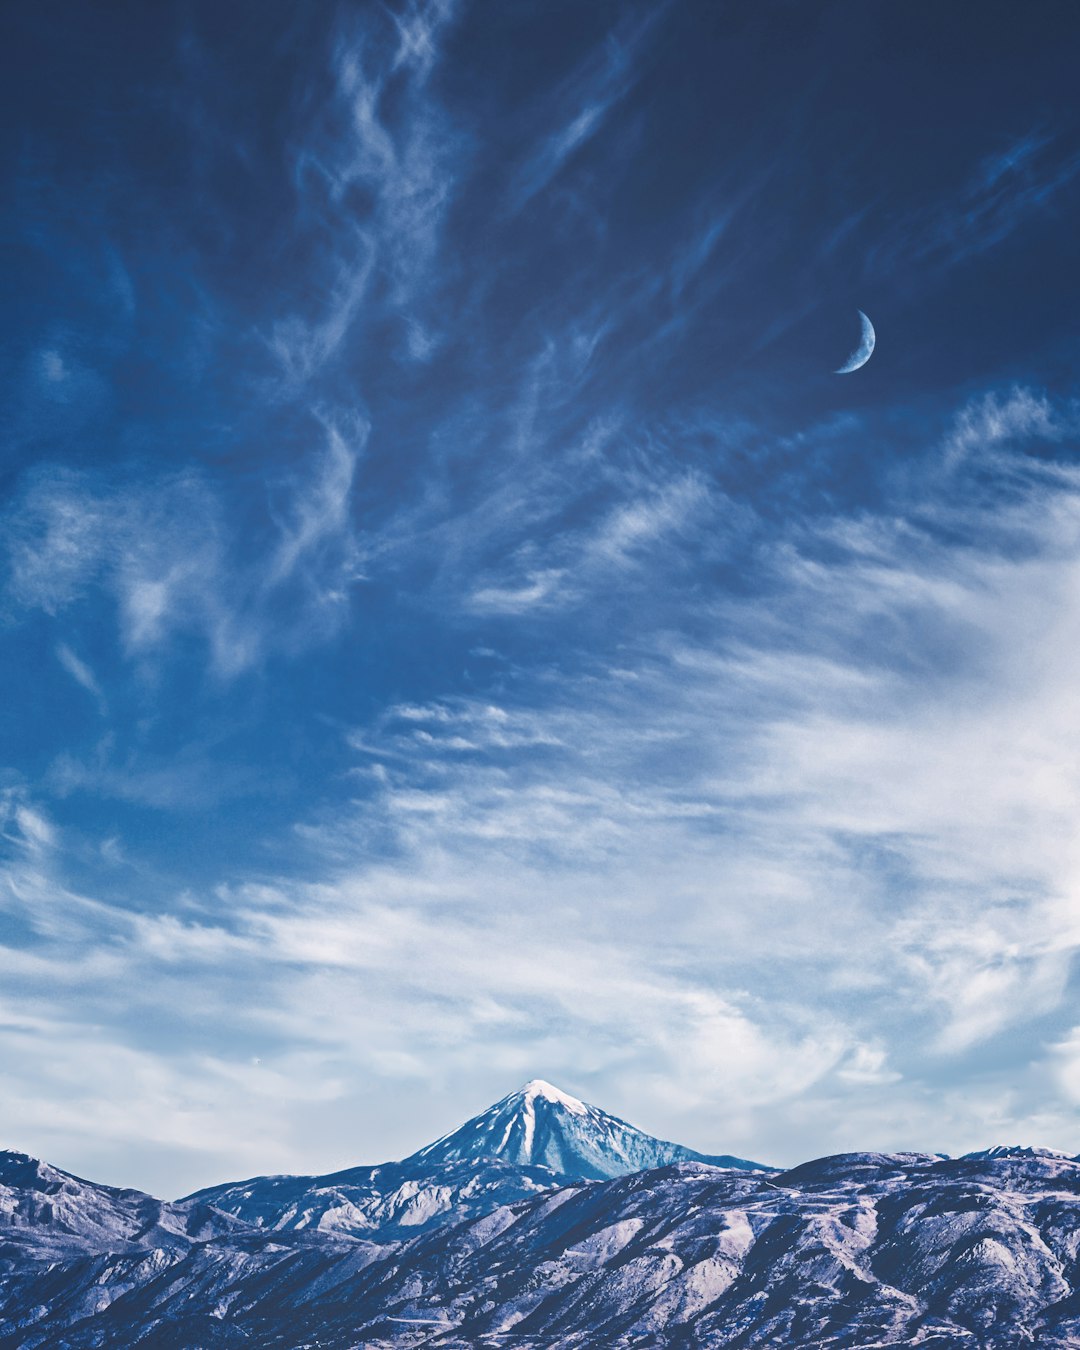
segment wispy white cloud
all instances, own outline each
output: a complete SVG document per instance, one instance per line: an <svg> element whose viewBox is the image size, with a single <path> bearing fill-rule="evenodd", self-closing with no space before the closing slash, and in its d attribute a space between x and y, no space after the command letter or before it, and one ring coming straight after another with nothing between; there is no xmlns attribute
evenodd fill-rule
<svg viewBox="0 0 1080 1350"><path fill-rule="evenodd" d="M456 6L449 0L431 0L358 16L340 28L332 53L333 98L323 103L296 151L295 182L305 216L318 223L319 269L327 278L322 301L275 321L268 340L292 392L298 390L333 360L361 321L393 313L405 320L405 351L415 360L427 360L437 342L421 311L446 212L462 170L463 142L429 88L429 77L438 60L442 35L453 19Z"/></svg>
<svg viewBox="0 0 1080 1350"><path fill-rule="evenodd" d="M1052 407L1047 396L1022 387L1014 387L1003 395L992 392L968 404L960 411L945 444L946 461L951 467L973 452L985 457L1001 448L1014 446L1019 442L1056 442L1080 429L1080 423L1075 408Z"/></svg>
<svg viewBox="0 0 1080 1350"><path fill-rule="evenodd" d="M845 1091L865 1092L911 1080L914 1095L985 1041L1060 1010L1080 929L1072 823L1080 801L1071 746L1080 735L1070 662L1080 550L1080 479L1017 457L1009 468L1010 496L959 495L924 517L826 521L772 554L768 600L715 606L716 641L640 650L632 681L592 673L543 687L543 704L502 710L508 726L526 726L529 734L502 742L483 733L491 714L481 705L410 708L363 741L367 756L386 750L381 802L407 846L409 876L422 859L456 858L475 895L506 895L508 881L544 864L556 890L574 909L574 932L588 931L587 913L634 915L634 942L647 941L664 971L710 968L710 980L783 992L806 1020ZM904 1018L881 1006L899 971L912 994ZM951 1122L943 1147L976 1143L977 1116ZM962 423L993 450L1001 418L981 423L974 410ZM1067 409L1040 410L1031 425L1055 439ZM1022 420L1039 401L1012 396L993 405ZM664 906L662 943L655 900L675 888L680 904ZM429 889L449 898L465 889L447 882ZM835 1000L849 1009L839 1027Z"/></svg>
<svg viewBox="0 0 1080 1350"><path fill-rule="evenodd" d="M726 144L707 176L657 159L691 107L668 78L687 35L731 45L661 4L629 9L588 53L552 45L526 85L485 64L496 26L452 0L348 6L287 50L259 39L265 82L237 98L230 70L191 33L177 59L185 80L159 90L185 171L148 181L134 232L111 187L94 208L83 180L51 178L26 234L46 280L15 371L20 476L0 521L2 622L24 618L66 717L20 733L33 782L0 770L0 1075L11 1141L94 1175L94 1149L120 1140L149 1172L179 1152L191 1170L169 1190L252 1170L331 1167L401 1152L537 1072L689 1144L787 1160L844 1146L967 1148L1004 1135L1079 1147L1080 1041L1071 1011L1080 923L1080 711L1071 659L1080 637L1080 479L1069 461L1080 425L1074 404L1026 387L994 387L913 443L933 401L791 426L814 381L769 396L798 364L785 332L874 236L867 269L927 282L1071 200L1079 164L1060 132L999 144L944 196L851 200L842 162L821 192L818 148L758 90L701 103ZM79 235L57 232L57 200L79 189ZM199 219L187 220L172 180L195 184ZM55 321L49 306L83 287L89 298ZM806 126L832 116L808 88ZM793 191L807 227L792 246ZM663 179L663 221L646 194Z"/></svg>
<svg viewBox="0 0 1080 1350"><path fill-rule="evenodd" d="M0 824L3 828L3 837L31 855L37 855L50 851L56 842L56 830L40 807L30 804L21 793L6 789L0 796Z"/></svg>
<svg viewBox="0 0 1080 1350"><path fill-rule="evenodd" d="M872 261L891 269L901 266L951 265L1000 244L1034 213L1045 208L1080 172L1080 155L1062 149L1052 136L1034 131L983 157L952 199L909 215L883 236L881 245L871 253Z"/></svg>
<svg viewBox="0 0 1080 1350"><path fill-rule="evenodd" d="M33 474L2 525L8 559L7 594L8 603L56 614L102 585L114 596L121 646L134 661L158 656L178 633L195 633L205 640L213 673L228 679L258 663L270 649L301 647L332 633L345 616L350 588L360 574L358 532L354 517L353 483L367 430L365 424L325 426L325 448L302 461L280 493L279 517L254 556L239 559L232 546L234 527L224 495L208 478L190 473L138 481L118 488L88 475L54 471ZM100 701L101 691L91 670L63 643L57 657L72 676Z"/></svg>
<svg viewBox="0 0 1080 1350"><path fill-rule="evenodd" d="M520 210L552 181L573 153L581 147L597 133L607 114L622 92L616 88L608 92L606 98L588 105L573 117L570 123L548 137L540 150L521 172L516 190L512 195L512 209Z"/></svg>
<svg viewBox="0 0 1080 1350"><path fill-rule="evenodd" d="M439 40L443 30L453 18L457 0L413 0L391 16L397 30L399 42L393 63L395 69L406 67L412 70L419 83L425 82L439 58Z"/></svg>
<svg viewBox="0 0 1080 1350"><path fill-rule="evenodd" d="M313 320L293 314L275 321L268 342L271 351L279 362L289 389L299 388L335 356L361 310L375 263L375 252L371 239L362 233L354 232L353 256L337 259L325 311Z"/></svg>
<svg viewBox="0 0 1080 1350"><path fill-rule="evenodd" d="M33 604L54 614L94 582L101 566L105 523L97 502L85 489L81 478L73 473L61 470L31 486L25 511L18 517L8 516L6 534L8 548L10 590L16 602Z"/></svg>
<svg viewBox="0 0 1080 1350"><path fill-rule="evenodd" d="M468 595L468 607L479 613L520 614L533 610L582 603L603 585L649 567L663 548L670 551L663 564L666 569L688 539L693 539L716 505L714 488L698 473L676 474L656 482L634 472L623 477L619 502L598 518L558 532L541 547L530 539L489 571L481 571L479 583Z"/></svg>
<svg viewBox="0 0 1080 1350"><path fill-rule="evenodd" d="M511 584L499 584L493 580L476 588L470 596L470 606L478 612L507 615L521 614L550 603L557 603L566 599L562 584L566 577L565 570L558 568L529 569L527 559L517 560L525 563L522 577Z"/></svg>
<svg viewBox="0 0 1080 1350"><path fill-rule="evenodd" d="M78 684L95 699L103 716L107 710L104 695L92 670L66 643L59 643L56 652L59 662Z"/></svg>
<svg viewBox="0 0 1080 1350"><path fill-rule="evenodd" d="M330 592L323 591L324 597L343 599L342 584L354 579L359 560L359 549L353 524L355 506L353 492L358 459L368 434L368 424L360 422L353 425L347 433L332 425L327 427L327 446L311 472L300 477L288 500L288 517L281 522L279 539L268 566L265 583L269 589L280 584L302 568L325 579L327 571L335 580ZM326 568L327 550L334 556L333 567Z"/></svg>
<svg viewBox="0 0 1080 1350"><path fill-rule="evenodd" d="M888 1066L886 1049L878 1043L863 1043L855 1046L849 1057L837 1071L837 1077L848 1082L861 1085L874 1086L895 1083L902 1077Z"/></svg>
<svg viewBox="0 0 1080 1350"><path fill-rule="evenodd" d="M532 912L510 904L494 912L466 873L428 858L423 873L381 869L346 872L318 884L276 883L229 890L178 913L142 913L87 901L59 882L57 840L26 821L33 808L21 800L17 807L33 845L0 872L0 904L34 934L27 946L0 945L5 987L18 1016L0 1016L5 1086L25 1104L8 1121L22 1144L75 1161L92 1156L101 1139L138 1146L126 1165L158 1165L168 1155L177 1178L236 1173L254 1156L268 1166L319 1166L319 1142L307 1131L288 1136L311 1111L357 1110L362 1083L372 1075L405 1081L404 1094L429 1091L431 1056L442 1061L442 1080L467 1070L485 1044L493 1080L526 1075L536 1061L567 1063L585 1033L594 1046L582 1063L594 1074L612 1066L676 1061L688 1087L694 1078L738 1090L745 1101L767 1101L826 1070L837 1050L797 1025L764 1027L746 1007L658 972L627 948L568 932L562 903ZM58 1047L43 1075L32 1062L55 1037ZM138 1028L145 1021L158 1028L153 1053L144 1045ZM506 898L525 899L522 876L509 876ZM254 1110L264 1121L254 1129L246 1116ZM400 1142L388 1137L382 1147L400 1152ZM540 877L526 883L537 899Z"/></svg>
<svg viewBox="0 0 1080 1350"><path fill-rule="evenodd" d="M641 567L723 529L729 504L693 474L658 471L649 456L592 459L611 494L605 508L556 532L536 559L560 558L581 590L644 575L665 599L620 642L523 670L499 663L498 688L391 705L346 737L356 754L355 800L297 822L294 842L306 876L271 874L144 912L114 909L63 884L63 836L26 796L9 798L4 902L35 939L0 950L9 990L37 990L21 1010L47 1027L78 1008L108 1063L139 1053L137 1017L168 1022L169 1042L151 1065L132 1059L149 1103L229 1089L234 1101L210 1143L223 1175L282 1073L294 1084L277 1128L259 1125L257 1167L345 1164L331 1132L298 1142L317 1100L325 1121L344 1121L371 1084L390 1079L403 1114L444 1101L448 1119L540 1071L659 1130L699 1146L794 1160L803 1153L870 1144L960 1149L1033 1131L1064 1147L1080 1146L1061 1103L1075 1077L1065 1009L1079 936L1080 707L1071 660L1080 634L1080 477L1067 464L1009 450L1014 430L1062 445L1069 409L1016 390L972 403L922 467L921 493L889 512L803 521L756 551L753 596L681 592L676 561ZM283 576L298 579L346 523L351 464L345 442L332 442L273 539ZM1023 1067L990 1073L979 1056L1020 1032L1037 1046ZM154 1132L149 1107L138 1123L152 1138L194 1149L204 1113L185 1106L181 1123ZM106 1132L113 1117L71 1065L56 1074ZM388 1116L351 1159L405 1150L397 1117ZM211 1056L196 1054L214 1024L229 1028ZM27 1143L58 1137L36 1116ZM116 986L136 991L122 1011L109 999ZM966 452L946 466L957 426ZM976 1084L960 1095L947 1086L958 1075ZM42 993L64 981L63 1006Z"/></svg>
<svg viewBox="0 0 1080 1350"><path fill-rule="evenodd" d="M570 415L576 390L586 382L602 331L571 324L562 334L547 336L540 351L520 371L516 397L509 409L494 412L484 435L482 454L454 492L428 490L422 500L385 521L369 543L371 555L387 574L410 575L415 586L417 565L431 572L431 559L439 559L434 576L424 582L441 608L468 614L512 615L575 606L620 576L624 581L658 563L665 572L691 542L699 542L701 529L720 501L710 477L671 458L665 445L651 443L648 430L625 426L617 413L575 427Z"/></svg>
<svg viewBox="0 0 1080 1350"><path fill-rule="evenodd" d="M659 18L662 7L655 7L647 19L624 23L611 32L604 43L548 97L548 104L559 123L555 130L548 129L538 138L539 143L511 179L508 193L510 211L518 212L552 183L570 159L601 131L613 109L624 99L635 83L643 45Z"/></svg>
<svg viewBox="0 0 1080 1350"><path fill-rule="evenodd" d="M187 815L217 807L225 800L260 794L273 786L273 780L246 767L220 763L213 747L196 743L185 745L166 756L147 752L120 754L110 738L105 738L91 754L79 756L66 751L56 756L43 776L43 786L59 800L77 793ZM103 851L108 861L115 861L116 843Z"/></svg>

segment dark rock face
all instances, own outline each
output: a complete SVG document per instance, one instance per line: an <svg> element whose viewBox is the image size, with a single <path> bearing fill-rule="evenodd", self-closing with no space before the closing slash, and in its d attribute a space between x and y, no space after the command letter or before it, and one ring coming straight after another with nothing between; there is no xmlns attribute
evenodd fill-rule
<svg viewBox="0 0 1080 1350"><path fill-rule="evenodd" d="M515 1347L828 1347L1074 1347L1080 1344L1080 1164L1057 1155L1006 1150L955 1161L928 1155L843 1154L784 1172L754 1173L686 1161L602 1182L570 1181L502 1204L497 1186L471 1210L409 1236L400 1223L362 1238L334 1227L247 1224L198 1198L172 1207L135 1192L96 1187L17 1154L0 1171L0 1347L11 1348L214 1350L218 1347L349 1350L362 1346ZM285 1209L311 1192L300 1185Z"/></svg>

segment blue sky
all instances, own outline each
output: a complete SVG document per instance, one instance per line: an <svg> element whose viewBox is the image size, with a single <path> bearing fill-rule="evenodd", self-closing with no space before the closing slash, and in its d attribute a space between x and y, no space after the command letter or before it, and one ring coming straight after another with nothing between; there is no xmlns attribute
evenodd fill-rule
<svg viewBox="0 0 1080 1350"><path fill-rule="evenodd" d="M1080 1151L1080 1034L1074 955L1080 940L1080 694L1080 571L1075 224L1080 197L1075 8L1046 3L1036 23L1010 5L962 6L768 3L232 4L27 5L16 15L4 131L6 257L0 534L0 1068L4 1142L88 1175L170 1194L257 1171L317 1171L406 1153L535 1075L688 1145L784 1162L845 1148L964 1149L1012 1139ZM859 308L875 322L878 349L860 372L832 375L857 340Z"/></svg>

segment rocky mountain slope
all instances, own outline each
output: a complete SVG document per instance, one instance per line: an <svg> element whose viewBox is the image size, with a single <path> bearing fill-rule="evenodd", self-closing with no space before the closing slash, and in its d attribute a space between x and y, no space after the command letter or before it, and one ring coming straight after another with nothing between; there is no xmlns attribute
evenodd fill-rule
<svg viewBox="0 0 1080 1350"><path fill-rule="evenodd" d="M570 1180L607 1179L685 1159L759 1170L763 1165L723 1155L709 1158L679 1144L662 1141L540 1080L534 1080L458 1128L400 1162L352 1169L322 1176L260 1177L200 1191L182 1203L206 1203L258 1227L277 1231L319 1228L381 1241L407 1239L431 1227L481 1215Z"/></svg>
<svg viewBox="0 0 1080 1350"><path fill-rule="evenodd" d="M565 1093L545 1081L537 1078L495 1104L483 1113L405 1160L416 1165L494 1157L522 1166L543 1166L567 1177L606 1179L679 1161L705 1161L721 1166L761 1170L763 1165L728 1155L703 1155L681 1145L654 1138L630 1124Z"/></svg>
<svg viewBox="0 0 1080 1350"><path fill-rule="evenodd" d="M889 1345L996 1350L1080 1345L1080 1162L1045 1150L997 1147L957 1160L929 1154L849 1154L817 1160L783 1172L679 1161L603 1180L575 1178L490 1157L476 1162L423 1149L406 1162L316 1178L278 1178L217 1189L218 1198L247 1214L223 1212L205 1193L170 1206L137 1192L95 1186L21 1155L0 1155L0 1346L5 1350L217 1349L346 1350L368 1347L526 1347L530 1350L568 1350L572 1347L880 1347ZM428 1208L440 1178L456 1178L443 1209ZM507 1147L544 1147L538 1121L532 1141L507 1136ZM337 1221L346 1203L361 1216ZM420 1170L426 1157L432 1170L425 1188Z"/></svg>
<svg viewBox="0 0 1080 1350"><path fill-rule="evenodd" d="M406 1240L429 1228L487 1214L497 1207L526 1199L568 1180L544 1167L517 1166L494 1158L419 1165L409 1162L355 1168L321 1176L266 1176L200 1191L179 1205L208 1205L258 1229L277 1232L311 1230L340 1233L382 1241Z"/></svg>
<svg viewBox="0 0 1080 1350"><path fill-rule="evenodd" d="M220 1210L197 1200L170 1205L137 1190L110 1187L91 1183L19 1152L0 1151L0 1260L12 1260L28 1254L37 1259L64 1259L79 1251L124 1253L149 1249L185 1250L194 1242L223 1237L245 1226Z"/></svg>

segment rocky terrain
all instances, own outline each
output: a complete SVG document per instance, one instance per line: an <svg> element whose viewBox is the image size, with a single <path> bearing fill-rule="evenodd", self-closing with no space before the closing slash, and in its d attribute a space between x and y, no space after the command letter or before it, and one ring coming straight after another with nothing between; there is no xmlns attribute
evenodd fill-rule
<svg viewBox="0 0 1080 1350"><path fill-rule="evenodd" d="M752 1164L722 1167L649 1136L544 1084L532 1084L403 1162L304 1178L256 1178L168 1204L136 1192L94 1185L20 1154L0 1154L0 1348L213 1350L217 1347L353 1350L357 1347L765 1347L1063 1347L1080 1345L1080 1162L1045 1150L996 1147L955 1160L932 1154L846 1154L779 1171Z"/></svg>
<svg viewBox="0 0 1080 1350"><path fill-rule="evenodd" d="M207 1204L261 1228L333 1230L383 1241L413 1237L426 1228L483 1214L570 1181L606 1179L678 1161L701 1161L723 1166L763 1170L763 1165L725 1155L712 1157L652 1136L537 1079L449 1134L402 1161L319 1176L262 1177L200 1191L185 1202Z"/></svg>

